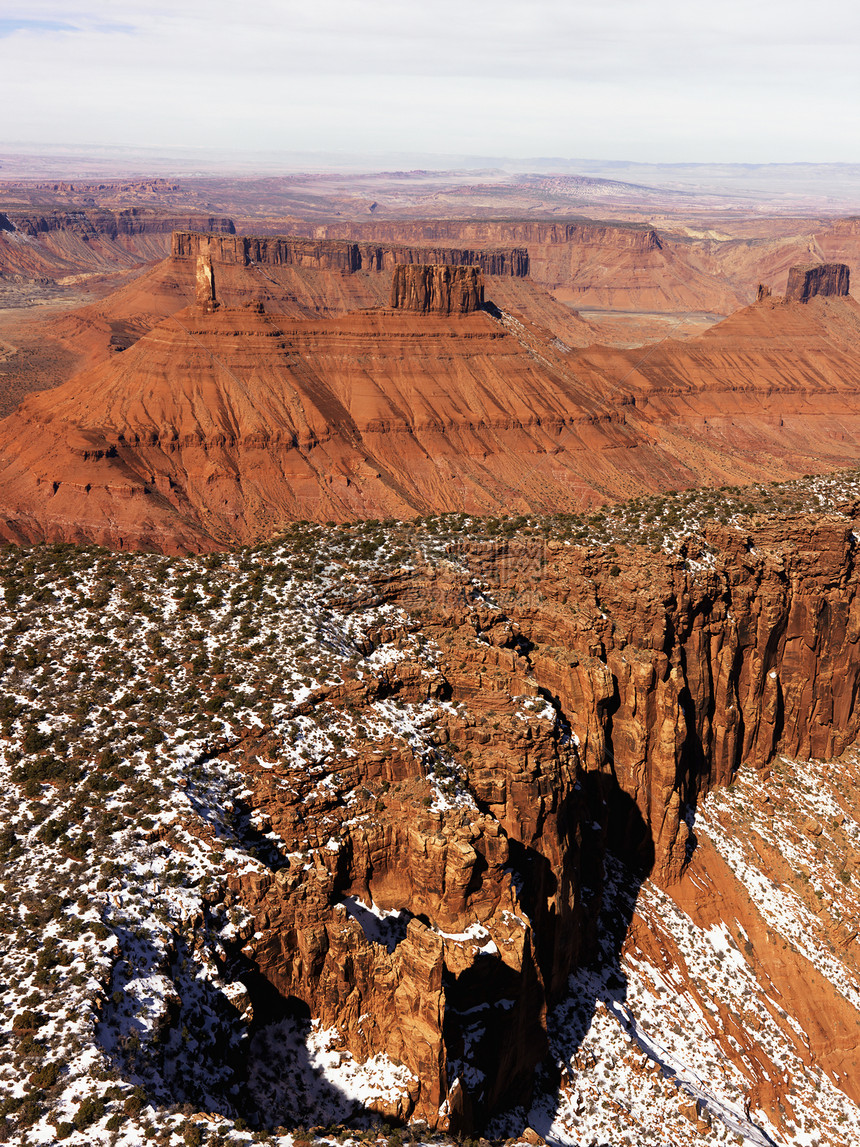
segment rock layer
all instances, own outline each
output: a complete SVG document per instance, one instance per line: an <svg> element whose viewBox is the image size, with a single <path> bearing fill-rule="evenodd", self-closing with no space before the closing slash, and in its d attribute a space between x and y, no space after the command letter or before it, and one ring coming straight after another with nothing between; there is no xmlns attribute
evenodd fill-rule
<svg viewBox="0 0 860 1147"><path fill-rule="evenodd" d="M396 266L393 274L390 299L391 308L419 313L449 314L468 314L481 309L484 303L484 285L480 267L456 267L437 265Z"/></svg>
<svg viewBox="0 0 860 1147"><path fill-rule="evenodd" d="M705 311L726 314L752 299L755 288L739 289L724 276L716 278L691 258L687 244L670 243L649 226L582 221L568 222L529 220L446 220L343 222L324 225L307 224L304 233L316 238L343 237L355 240L414 244L419 245L445 243L479 248L487 246L514 245L526 249L530 277L568 305L634 311Z"/></svg>
<svg viewBox="0 0 860 1147"><path fill-rule="evenodd" d="M177 230L172 237L171 255L176 260L197 259L201 254L217 262L245 267L251 264L260 264L270 267L298 266L310 269L352 274L362 270L388 272L401 265L440 264L480 268L484 274L522 278L529 274L528 252L521 246L507 249L461 248L434 245L430 246L382 245L327 238L311 239L292 236L227 236Z"/></svg>
<svg viewBox="0 0 860 1147"><path fill-rule="evenodd" d="M834 297L847 296L849 292L849 267L841 263L824 263L792 267L789 272L786 294L787 299L806 303L814 296Z"/></svg>
<svg viewBox="0 0 860 1147"><path fill-rule="evenodd" d="M534 1068L545 1052L545 1009L565 991L568 973L593 958L603 858L607 843L667 888L679 880L696 847L689 816L704 792L729 782L740 764L764 770L778 746L791 754L836 755L857 735L859 717L853 703L860 681L857 541L845 518L759 520L743 530L717 526L659 563L646 548L619 549L615 554L562 545L462 543L442 562L427 562L377 579L378 601L399 606L406 624L362 637L364 651L402 639L403 653L373 678L350 676L308 699L304 712L324 704L356 709L386 696L408 703L444 698L447 712L406 747L381 745L369 755L346 754L328 766L325 795L304 767L286 769L278 782L258 761L277 750L253 737L244 749L254 805L287 845L292 863L268 879L235 877L232 891L253 915L244 954L284 997L300 1000L361 1059L384 1050L416 1076L407 1105L389 1114L418 1117L452 1130L473 1131L496 1109L528 1100ZM423 799L436 745L459 761L475 804L440 808ZM409 632L418 629L438 652L432 663L410 653ZM379 936L379 916L400 911L397 928ZM842 1047L841 1069L860 1060L855 1050ZM782 1005L790 1008L792 987L786 977Z"/></svg>
<svg viewBox="0 0 860 1147"><path fill-rule="evenodd" d="M193 212L181 214L131 207L121 210L96 209L55 211L42 213L35 211L22 212L10 211L8 215L16 230L32 238L56 232L69 232L83 237L115 239L120 236L148 234L168 235L184 227L200 226L211 232L235 234L235 225L230 217L217 215L203 216Z"/></svg>
<svg viewBox="0 0 860 1147"><path fill-rule="evenodd" d="M0 533L10 540L92 540L117 546L207 549L266 537L290 520L407 517L426 511L572 510L649 490L793 476L842 466L860 454L860 309L852 298L814 298L805 304L764 299L687 344L665 341L646 354L599 347L574 350L551 332L499 308L451 315L382 308L302 319L267 312L279 272L240 267L213 261L221 306L213 314L179 311L112 360L50 392L32 396L0 426ZM365 275L288 269L292 284L304 285L303 274L364 289ZM241 289L247 307L224 304ZM496 278L518 289L531 290L524 280Z"/></svg>

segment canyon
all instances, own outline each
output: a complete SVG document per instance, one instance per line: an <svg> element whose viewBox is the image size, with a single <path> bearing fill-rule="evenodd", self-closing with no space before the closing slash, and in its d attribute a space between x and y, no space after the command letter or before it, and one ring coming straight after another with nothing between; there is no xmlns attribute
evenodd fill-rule
<svg viewBox="0 0 860 1147"><path fill-rule="evenodd" d="M255 919L246 953L283 996L301 999L359 1060L384 1049L417 1080L406 1112L453 1130L470 1131L501 1107L531 1100L533 1073L548 1048L540 1017L566 992L568 975L595 955L597 920L582 891L601 868L600 853L608 843L671 895L693 854L692 811L712 787L729 784L740 767L763 774L779 749L788 756L838 757L857 735L858 605L852 533L844 521L823 519L793 523L760 521L748 530L716 528L656 567L641 549L622 550L612 557L550 542L541 563L515 543L455 546L456 571L430 565L378 585L380 599L411 610L420 601L421 632L444 650L435 674L404 656L384 678L386 690L412 705L427 697L446 697L455 710L434 727L434 738L465 763L473 805L426 813L420 800L433 757L377 754L363 766L353 756L328 772L333 784L312 825L304 812L318 779L299 766L274 778L252 765L259 746L246 747L255 807L303 861L267 879L229 882ZM821 984L820 1006L833 1041L817 1050L817 1062L856 1100L859 1012ZM778 985L783 1008L801 1009L804 989L764 950L757 974ZM360 903L397 916L399 931L388 945L341 903ZM369 816L337 798L360 782L379 795ZM368 701L366 679L325 694L336 707ZM465 1038L461 1015L482 1013L481 1032ZM702 859L700 872L725 896L719 872ZM763 1110L778 1124L779 1087L772 1089ZM705 552L713 562L698 575L684 569ZM313 882L301 876L312 856ZM490 607L473 593L481 583Z"/></svg>
<svg viewBox="0 0 860 1147"><path fill-rule="evenodd" d="M208 197L205 182L35 183L0 215L2 403L0 426L0 643L1 896L9 908L0 987L10 1024L0 1061L12 1098L0 1108L0 1133L96 1142L160 1134L165 1142L346 1142L374 1127L395 1147L403 1137L540 1144L701 1142L839 1147L860 1137L859 736L860 306L850 292L860 239L857 220L670 219L422 218L417 205L349 211L339 188L285 225L270 201ZM520 181L532 194L573 195L561 177ZM669 338L638 337L668 321Z"/></svg>
<svg viewBox="0 0 860 1147"><path fill-rule="evenodd" d="M104 1066L103 1111L121 1109L135 1080L152 1118L170 1128L170 1105L188 1103L203 1127L229 1133L240 1116L265 1134L281 1125L353 1128L372 1116L454 1136L608 1137L631 1146L656 1131L678 1143L800 1141L813 1130L828 1144L860 1127L856 1087L860 1004L855 879L860 846L856 756L858 479L854 474L745 492L750 513L729 495L724 524L704 493L607 511L602 545L582 541L570 516L485 522L453 514L422 525L299 526L256 550L175 560L102 552L99 561L66 546L32 550L26 578L8 550L1 576L18 609L2 619L4 681L17 697L27 680L34 695L5 716L4 812L13 833L6 896L39 876L43 901L55 884L80 893L56 928L56 982L77 999L76 960L102 985L82 1011L81 1047L63 1052L70 1072L48 1091L79 1090L91 1061ZM15 1000L41 995L31 969L14 969L3 953L3 975ZM660 517L664 546L638 544L645 517ZM49 669L30 669L28 649L44 650ZM49 746L28 733L36 720L52 731ZM117 656L130 666L123 679L104 672ZM809 511L817 498L841 510Z"/></svg>

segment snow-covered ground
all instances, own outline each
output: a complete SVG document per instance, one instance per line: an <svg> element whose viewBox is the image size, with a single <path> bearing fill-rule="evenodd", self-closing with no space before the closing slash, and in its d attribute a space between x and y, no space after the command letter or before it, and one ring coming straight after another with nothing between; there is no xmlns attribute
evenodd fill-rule
<svg viewBox="0 0 860 1147"><path fill-rule="evenodd" d="M641 887L619 864L611 864L603 918L603 961L598 968L579 971L570 978L568 998L551 1014L552 1055L562 1076L543 1086L531 1111L518 1111L492 1128L497 1135L513 1133L527 1121L553 1145L606 1144L634 1147L643 1144L745 1143L759 1147L847 1147L860 1141L860 1110L838 1086L838 1072L829 1072L809 1054L807 1037L791 1012L791 1003L769 980L738 919L703 927L668 894L647 881ZM770 944L800 953L854 1009L860 1002L857 952L848 957L840 941L856 936L860 909L860 848L860 755L849 754L839 762L776 760L767 777L743 768L732 786L709 794L695 820L695 834L725 861L769 930ZM784 1100L780 1123L758 1105L761 1083ZM622 947L619 930L632 916L634 923ZM763 841L786 863L784 868L763 850ZM652 942L642 945L644 930Z"/></svg>
<svg viewBox="0 0 860 1147"><path fill-rule="evenodd" d="M463 538L526 536L537 544L527 559L539 573L543 539L623 541L627 531L663 529L667 542L709 514L702 505L681 494L582 520L497 519L485 524L457 515L410 527L373 524L341 530L297 527L287 540L234 555L173 559L63 547L0 551L0 681L0 1142L91 1144L292 1142L287 1126L338 1124L374 1100L393 1101L411 1086L404 1069L380 1056L360 1066L327 1033L293 1018L248 1030L250 999L241 979L241 947L253 925L239 903L223 895L227 877L289 862L286 843L249 804L252 793L236 752L250 733L265 735L277 750L254 761L287 791L292 770L301 770L308 804L330 800L333 762L348 760L359 742L408 748L424 760L428 810L473 809L464 765L452 748L430 742L434 725L457 715L457 707L433 695L440 652L421 633L420 620L382 601L373 577L429 558L463 570L456 547ZM607 929L604 965L572 977L569 997L550 1017L557 1072L534 1106L495 1128L501 1136L530 1125L560 1145L720 1142L841 1145L860 1141L858 1112L827 1075L798 1055L732 928L700 927L665 893L646 883L639 892L634 921L666 942L667 960ZM776 764L770 784L782 797L762 806L752 777L704 801L694 830L717 849L773 930L808 959L852 1005L860 1001L860 983L832 936L858 913L860 828L832 765L787 761ZM733 1048L724 1032L726 1010L739 1013L778 1069L791 1079L792 1110L779 1128L751 1100L745 1048ZM428 689L414 702L381 696L358 709L325 700L349 672L359 683L410 660L419 663ZM827 506L855 489L822 479L802 490L791 485L760 496ZM380 943L396 937L400 919L356 898L345 907ZM762 841L780 852L797 879L776 890L750 840ZM622 870L611 872L607 916L630 921L632 887ZM541 698L516 698L516 721L552 720L552 707ZM474 608L494 609L489 587L474 583ZM725 494L725 514L744 513L746 495ZM265 1108L265 1127L248 1128Z"/></svg>

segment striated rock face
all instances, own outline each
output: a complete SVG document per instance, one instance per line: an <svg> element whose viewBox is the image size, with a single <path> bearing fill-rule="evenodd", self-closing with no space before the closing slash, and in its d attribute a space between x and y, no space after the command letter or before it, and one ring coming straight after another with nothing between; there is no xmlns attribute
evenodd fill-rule
<svg viewBox="0 0 860 1147"><path fill-rule="evenodd" d="M171 253L176 260L193 259L203 254L217 262L242 266L257 264L275 267L294 266L349 275L363 270L385 272L399 265L426 264L447 264L453 266L478 266L484 274L520 278L529 275L528 253L524 248L499 249L478 249L429 246L382 245L366 242L352 242L342 239L312 239L289 236L240 236L230 237L179 230L173 234Z"/></svg>
<svg viewBox="0 0 860 1147"><path fill-rule="evenodd" d="M625 310L704 310L727 314L751 298L750 287L740 291L729 276L708 274L689 254L687 247L663 240L652 227L604 223L525 220L443 220L346 222L321 226L308 223L306 233L313 236L422 245L446 243L480 249L487 246L515 245L526 250L530 277L568 305Z"/></svg>
<svg viewBox="0 0 860 1147"><path fill-rule="evenodd" d="M283 997L301 1000L360 1059L384 1050L416 1077L407 1103L391 1114L421 1118L455 1131L475 1131L493 1111L528 1099L535 1067L546 1051L546 1008L565 991L568 974L594 957L604 853L608 843L665 887L675 885L695 849L688 816L704 792L730 782L740 764L763 771L778 746L790 754L833 756L856 736L860 719L853 703L860 681L858 545L845 518L761 519L746 531L716 526L665 560L638 546L615 553L563 545L464 542L449 552L453 562L426 562L376 579L377 603L396 606L405 622L363 634L363 652L402 641L403 652L371 677L345 674L342 684L321 689L303 706L360 709L388 696L398 702L445 701L445 713L406 744L378 745L327 763L325 792L308 769L260 766L276 749L254 737L244 748L253 806L288 846L291 863L268 878L236 875L231 891L253 915L244 953ZM427 779L437 769L435 745L460 762L474 804L423 800ZM418 630L438 653L432 661L416 657L407 637Z"/></svg>
<svg viewBox="0 0 860 1147"><path fill-rule="evenodd" d="M842 263L826 263L792 267L789 272L786 299L804 302L815 296L836 297L849 295L849 267Z"/></svg>
<svg viewBox="0 0 860 1147"><path fill-rule="evenodd" d="M481 247L490 244L513 243L527 245L578 245L599 246L605 249L624 249L643 253L661 250L662 243L656 231L651 227L590 223L566 223L535 221L428 220L412 222L408 221L314 225L314 234L320 238L333 237L335 232L357 239L418 243L445 240L465 241Z"/></svg>
<svg viewBox="0 0 860 1147"><path fill-rule="evenodd" d="M479 267L455 267L444 265L412 265L395 267L391 285L390 304L391 308L422 313L451 314L469 314L482 308L484 301L484 287L482 274Z"/></svg>
<svg viewBox="0 0 860 1147"><path fill-rule="evenodd" d="M144 208L131 207L121 210L96 209L76 210L60 210L47 213L11 211L8 216L17 230L31 237L66 231L82 236L115 239L119 236L151 234L171 234L179 228L196 226L212 232L231 234L236 233L233 220L225 216L203 216L196 213L181 214L158 212Z"/></svg>
<svg viewBox="0 0 860 1147"><path fill-rule="evenodd" d="M150 208L51 210L34 208L27 211L10 210L0 224L0 275L6 284L13 283L26 298L29 291L43 292L49 282L63 288L80 281L78 277L140 271L141 264L164 260L169 251L170 237L177 228L205 227L216 233L232 233L235 229L231 218L193 213L160 212ZM143 307L122 317L117 325L123 327L128 319L132 328L139 331L148 305L143 300ZM54 341L49 333L40 331L38 345L42 348ZM75 314L67 316L70 329L82 326ZM190 277L193 289L194 269L192 265ZM28 371L20 379L26 383Z"/></svg>
<svg viewBox="0 0 860 1147"><path fill-rule="evenodd" d="M0 535L10 540L91 540L124 548L207 549L268 537L288 521L410 516L428 511L571 510L644 491L795 476L860 460L860 352L858 306L853 299L813 299L805 306L764 303L749 307L690 343L663 342L648 354L595 346L574 351L541 327L505 312L421 313L399 307L298 319L259 307L260 274L212 261L221 306L214 313L180 310L108 362L49 392L31 396L0 425ZM248 308L224 305L225 283L234 272L248 282ZM457 306L478 304L477 271L475 280ZM360 286L364 277L347 275L340 283Z"/></svg>

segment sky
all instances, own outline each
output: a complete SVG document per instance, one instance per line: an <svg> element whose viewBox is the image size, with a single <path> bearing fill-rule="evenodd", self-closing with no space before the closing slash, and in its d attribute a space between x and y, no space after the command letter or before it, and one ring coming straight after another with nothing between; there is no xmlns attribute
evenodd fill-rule
<svg viewBox="0 0 860 1147"><path fill-rule="evenodd" d="M860 5L850 0L588 0L252 0L89 0L3 0L0 18L1 142L164 148L529 157L587 157L644 162L860 162Z"/></svg>

